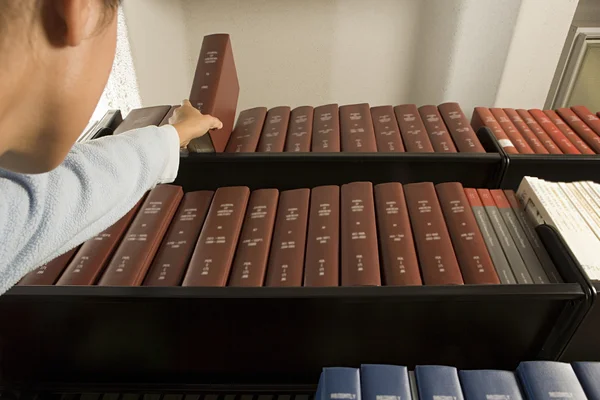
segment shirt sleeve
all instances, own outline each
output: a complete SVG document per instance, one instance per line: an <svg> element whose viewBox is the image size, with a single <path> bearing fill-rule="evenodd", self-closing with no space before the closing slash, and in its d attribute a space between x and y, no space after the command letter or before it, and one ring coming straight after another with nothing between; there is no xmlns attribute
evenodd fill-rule
<svg viewBox="0 0 600 400"><path fill-rule="evenodd" d="M0 294L4 292L30 271L77 246L110 226L127 213L147 191L160 183L172 182L177 175L179 164L179 140L177 132L170 124L161 127L151 126L75 145L61 165L48 173L33 175L18 174L0 169Z"/></svg>

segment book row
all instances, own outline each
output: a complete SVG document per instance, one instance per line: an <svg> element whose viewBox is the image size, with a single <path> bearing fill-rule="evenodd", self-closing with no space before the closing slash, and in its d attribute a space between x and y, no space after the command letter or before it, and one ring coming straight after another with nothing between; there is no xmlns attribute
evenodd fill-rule
<svg viewBox="0 0 600 400"><path fill-rule="evenodd" d="M333 367L323 368L314 400L362 399L367 400L415 400L419 399L436 400L448 399L457 400L538 400L563 399L580 400L600 398L600 362L577 362L572 364L547 361L529 361L520 363L516 371L496 370L458 370L451 366L419 365L409 372L405 366L366 364L358 368Z"/></svg>
<svg viewBox="0 0 600 400"><path fill-rule="evenodd" d="M38 268L23 278L19 285L185 286L339 286L500 284L537 284L561 282L561 277L512 191L465 188L458 182L435 184L428 182L407 184L387 183L374 186L369 182L355 182L350 184L281 191L274 189L260 189L252 192L246 187L223 187L213 191L200 191L183 194L181 186L161 185L155 188L118 222L81 246Z"/></svg>

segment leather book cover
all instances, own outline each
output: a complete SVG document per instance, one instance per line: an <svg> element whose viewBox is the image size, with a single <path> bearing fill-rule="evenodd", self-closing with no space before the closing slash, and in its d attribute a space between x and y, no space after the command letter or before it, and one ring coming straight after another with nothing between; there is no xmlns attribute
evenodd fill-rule
<svg viewBox="0 0 600 400"><path fill-rule="evenodd" d="M297 287L302 286L304 261L310 193L310 189L296 189L281 192L278 207L268 265L267 273L266 286L287 287Z"/></svg>
<svg viewBox="0 0 600 400"><path fill-rule="evenodd" d="M568 399L573 400L597 399L591 396L587 397L585 392L571 364L567 363L552 361L522 361L517 367L516 372L526 399L545 400L564 400Z"/></svg>
<svg viewBox="0 0 600 400"><path fill-rule="evenodd" d="M340 140L340 133L339 110L338 104L327 104L315 108L313 114L313 136L311 148L313 152L340 152L341 147Z"/></svg>
<svg viewBox="0 0 600 400"><path fill-rule="evenodd" d="M229 280L228 286L235 286L258 287L263 286L266 274L268 257L272 239L279 194L278 189L259 189L251 193L246 213Z"/></svg>
<svg viewBox="0 0 600 400"><path fill-rule="evenodd" d="M540 109L531 109L528 110L531 115L536 121L552 139L564 154L582 154L552 122Z"/></svg>
<svg viewBox="0 0 600 400"><path fill-rule="evenodd" d="M439 112L438 108L434 105L425 105L418 108L418 110L435 152L456 153L457 151L456 147Z"/></svg>
<svg viewBox="0 0 600 400"><path fill-rule="evenodd" d="M361 398L365 400L412 400L412 397L408 370L406 366L371 364L363 364L360 366L361 390Z"/></svg>
<svg viewBox="0 0 600 400"><path fill-rule="evenodd" d="M313 116L314 110L312 106L303 106L295 108L291 112L286 141L285 150L287 152L310 152L312 135L313 121Z"/></svg>
<svg viewBox="0 0 600 400"><path fill-rule="evenodd" d="M231 134L230 139L225 151L228 153L236 153L240 152L244 153L251 152L255 152L259 141L261 132L266 118L267 111L267 107L258 107L242 111L238 117L235 128Z"/></svg>
<svg viewBox="0 0 600 400"><path fill-rule="evenodd" d="M170 110L172 106L165 105L159 106L147 107L131 110L121 124L115 129L113 134L116 135L131 130L153 125L158 126Z"/></svg>
<svg viewBox="0 0 600 400"><path fill-rule="evenodd" d="M503 108L504 112L521 134L525 138L536 153L543 154L562 154L562 153L546 133L540 128L541 132L538 134L534 133L533 131L515 109L507 108ZM536 143L541 144L542 148L539 148Z"/></svg>
<svg viewBox="0 0 600 400"><path fill-rule="evenodd" d="M600 154L600 137L582 120L569 108L560 108L556 110L556 111L559 116L577 133L579 137L585 141L597 154Z"/></svg>
<svg viewBox="0 0 600 400"><path fill-rule="evenodd" d="M283 152L285 144L288 126L290 118L290 107L286 106L281 106L279 107L271 108L267 113L257 149L256 152Z"/></svg>
<svg viewBox="0 0 600 400"><path fill-rule="evenodd" d="M528 144L530 143L534 146L536 150L543 147L539 141L534 135L528 138L521 134L516 128L502 108L490 108L491 113L506 134L516 147L520 154L534 154L538 153Z"/></svg>
<svg viewBox="0 0 600 400"><path fill-rule="evenodd" d="M101 286L137 286L141 285L173 217L183 195L182 187L174 185L159 185L148 194L139 211L128 229L126 234L98 283Z"/></svg>
<svg viewBox="0 0 600 400"><path fill-rule="evenodd" d="M491 370L460 370L459 375L463 393L466 399L507 400L525 400L526 398L521 392L519 383L513 371Z"/></svg>
<svg viewBox="0 0 600 400"><path fill-rule="evenodd" d="M346 105L339 107L339 113L341 137L341 146L343 152L377 152L377 147L369 105L365 102L360 104Z"/></svg>
<svg viewBox="0 0 600 400"><path fill-rule="evenodd" d="M341 280L342 286L381 286L381 281L375 213L373 191L373 186L371 182L353 182L342 186L341 191Z"/></svg>
<svg viewBox="0 0 600 400"><path fill-rule="evenodd" d="M189 99L192 105L198 109L204 114L209 114L219 119L223 124L223 129L211 131L207 134L190 142L188 149L193 152L223 152L229 140L234 124L239 94L239 84L233 54L230 38L229 34L215 34L205 36L203 40L192 86Z"/></svg>
<svg viewBox="0 0 600 400"><path fill-rule="evenodd" d="M520 154L516 146L507 135L492 114L488 107L475 107L472 116L471 122L472 128L476 131L485 126L491 130L498 143L507 154Z"/></svg>
<svg viewBox="0 0 600 400"><path fill-rule="evenodd" d="M434 149L431 143L424 125L419 114L417 107L413 104L406 104L402 105L394 106L394 111L402 138L407 152L434 152Z"/></svg>
<svg viewBox="0 0 600 400"><path fill-rule="evenodd" d="M169 120L173 115L176 109L180 107L181 106L175 105L173 106L172 106L159 124L158 126L161 126L169 124Z"/></svg>
<svg viewBox="0 0 600 400"><path fill-rule="evenodd" d="M598 135L600 135L600 119L585 106L583 105L576 106L572 106L571 109L581 120L585 123Z"/></svg>
<svg viewBox="0 0 600 400"><path fill-rule="evenodd" d="M393 106L385 106L371 107L371 115L373 123L377 146L379 152L404 152L405 150L402 140L393 108Z"/></svg>
<svg viewBox="0 0 600 400"><path fill-rule="evenodd" d="M208 211L214 192L210 191L196 191L185 194L166 234L162 244L151 266L144 282L144 286L179 286L182 280Z"/></svg>
<svg viewBox="0 0 600 400"><path fill-rule="evenodd" d="M403 189L400 183L393 182L376 185L374 189L375 193L375 203L380 246L383 282L387 286L422 285L417 255Z"/></svg>
<svg viewBox="0 0 600 400"><path fill-rule="evenodd" d="M485 153L485 150L479 141L475 132L463 112L458 103L452 102L439 104L438 109L460 153L461 152L468 152Z"/></svg>
<svg viewBox="0 0 600 400"><path fill-rule="evenodd" d="M553 110L544 110L543 112L553 123L571 142L582 154L595 154L595 152L587 145L583 139L579 137L561 117Z"/></svg>
<svg viewBox="0 0 600 400"><path fill-rule="evenodd" d="M425 400L465 400L462 391L457 369L455 367L432 365L417 365L415 368L415 373L418 390L418 399Z"/></svg>
<svg viewBox="0 0 600 400"><path fill-rule="evenodd" d="M247 205L250 192L248 187L237 186L239 187L223 187L216 190L207 216L191 258L182 286L206 286L221 287L226 285L233 260Z"/></svg>
<svg viewBox="0 0 600 400"><path fill-rule="evenodd" d="M79 249L75 248L46 263L25 275L18 283L19 286L41 286L54 285L57 280L69 262Z"/></svg>
<svg viewBox="0 0 600 400"><path fill-rule="evenodd" d="M440 203L464 280L465 284L499 284L500 282L482 235L461 184L457 182L440 183L435 186Z"/></svg>
<svg viewBox="0 0 600 400"><path fill-rule="evenodd" d="M312 189L309 216L305 263L304 286L339 286L339 245L340 223L340 188L336 186L320 186Z"/></svg>
<svg viewBox="0 0 600 400"><path fill-rule="evenodd" d="M433 183L429 182L404 184L404 191L420 263L423 280L426 285L445 285L452 284L459 285L464 283L448 230L442 212Z"/></svg>
<svg viewBox="0 0 600 400"><path fill-rule="evenodd" d="M516 111L518 115L522 118L525 123L529 128L540 140L551 154L563 154L559 147L546 132L537 122L533 117L527 110L523 109L517 109Z"/></svg>
<svg viewBox="0 0 600 400"><path fill-rule="evenodd" d="M110 227L84 243L73 259L68 265L56 285L94 285L104 270L104 269L117 248L144 200L143 197L129 212Z"/></svg>

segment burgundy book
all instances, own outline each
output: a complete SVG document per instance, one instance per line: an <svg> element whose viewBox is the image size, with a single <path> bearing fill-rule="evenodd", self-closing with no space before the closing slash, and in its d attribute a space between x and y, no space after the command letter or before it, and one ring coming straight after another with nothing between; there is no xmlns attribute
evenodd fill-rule
<svg viewBox="0 0 600 400"><path fill-rule="evenodd" d="M405 199L402 184L393 182L375 185L375 201L379 241L381 248L383 281L388 286L422 285L418 261Z"/></svg>
<svg viewBox="0 0 600 400"><path fill-rule="evenodd" d="M526 139L516 128L502 108L490 108L490 111L503 130L513 143L521 155L522 154L536 154L536 151L527 143L529 143ZM533 135L533 143L537 146L536 149L543 147L537 138Z"/></svg>
<svg viewBox="0 0 600 400"><path fill-rule="evenodd" d="M259 141L261 132L263 127L267 112L266 107L257 107L251 109L245 110L240 113L235 128L231 134L230 138L225 151L228 153L240 153L255 152Z"/></svg>
<svg viewBox="0 0 600 400"><path fill-rule="evenodd" d="M507 154L520 154L516 146L504 131L489 109L485 107L475 107L472 116L471 122L472 128L476 131L485 126L491 130L498 143L504 150Z"/></svg>
<svg viewBox="0 0 600 400"><path fill-rule="evenodd" d="M582 154L595 154L595 152L587 145L583 139L579 137L559 115L553 110L544 110L543 112L553 123L568 139Z"/></svg>
<svg viewBox="0 0 600 400"><path fill-rule="evenodd" d="M560 108L556 110L556 111L559 116L577 133L579 137L585 141L597 154L600 154L600 137L576 114L569 108Z"/></svg>
<svg viewBox="0 0 600 400"><path fill-rule="evenodd" d="M340 142L340 134L339 111L338 104L330 104L317 107L314 109L313 124L312 152L339 152L341 147Z"/></svg>
<svg viewBox="0 0 600 400"><path fill-rule="evenodd" d="M540 127L541 133L539 136L530 129L528 125L519 114L516 110L509 108L504 108L503 110L514 125L535 151L540 154L562 154L562 153L555 144L545 133ZM543 148L538 148L536 143L541 144Z"/></svg>
<svg viewBox="0 0 600 400"><path fill-rule="evenodd" d="M432 145L436 153L437 152L456 153L457 151L456 147L439 112L438 108L434 105L425 105L418 108L418 110L428 134Z"/></svg>
<svg viewBox="0 0 600 400"><path fill-rule="evenodd" d="M405 146L407 152L434 152L434 149L428 137L427 132L419 114L417 107L413 104L406 104L402 105L394 106L394 111Z"/></svg>
<svg viewBox="0 0 600 400"><path fill-rule="evenodd" d="M340 223L340 188L336 186L322 186L312 189L311 196L305 262L304 286L339 286L339 245Z"/></svg>
<svg viewBox="0 0 600 400"><path fill-rule="evenodd" d="M278 189L260 189L252 192L250 197L244 222L236 253L228 286L235 286L258 287L263 286L267 267L267 262L272 236L279 194Z"/></svg>
<svg viewBox="0 0 600 400"><path fill-rule="evenodd" d="M564 154L581 154L581 153L554 124L540 109L532 109L528 110L531 115L536 121L546 132L552 139Z"/></svg>
<svg viewBox="0 0 600 400"><path fill-rule="evenodd" d="M471 152L484 153L485 150L479 141L475 132L471 127L468 120L464 114L458 103L452 102L439 104L438 109L445 123L448 128L456 146L460 152Z"/></svg>
<svg viewBox="0 0 600 400"><path fill-rule="evenodd" d="M110 227L84 243L73 259L68 265L56 285L94 285L103 271L123 237L131 222L137 213L144 199L141 199L127 214Z"/></svg>
<svg viewBox="0 0 600 400"><path fill-rule="evenodd" d="M181 106L171 106L171 107L167 113L163 118L159 124L158 126L161 126L169 124L169 120L173 115L176 109L177 109Z"/></svg>
<svg viewBox="0 0 600 400"><path fill-rule="evenodd" d="M207 134L192 140L188 146L189 150L195 152L224 152L233 129L239 94L239 84L229 34L215 34L205 36L203 40L193 82L189 99L192 104L204 114L209 114L219 119L223 124L222 129L211 131Z"/></svg>
<svg viewBox="0 0 600 400"><path fill-rule="evenodd" d="M127 116L119 126L115 129L113 134L117 135L118 134L135 129L142 128L148 126L158 126L172 107L165 104L165 106L158 106L148 107L131 110Z"/></svg>
<svg viewBox="0 0 600 400"><path fill-rule="evenodd" d="M405 152L394 111L392 106L379 106L371 108L371 115L373 123L377 146L379 152Z"/></svg>
<svg viewBox="0 0 600 400"><path fill-rule="evenodd" d="M75 248L46 263L25 275L18 284L20 286L40 286L53 285L57 280L69 262L77 252L78 248Z"/></svg>
<svg viewBox="0 0 600 400"><path fill-rule="evenodd" d="M462 276L440 205L433 183L429 182L404 184L405 196L421 268L423 282L427 285L463 284Z"/></svg>
<svg viewBox="0 0 600 400"><path fill-rule="evenodd" d="M291 113L286 142L285 149L286 152L310 152L311 146L313 118L313 113L314 111L312 106L301 106L292 110Z"/></svg>
<svg viewBox="0 0 600 400"><path fill-rule="evenodd" d="M122 241L98 283L101 286L138 286L142 283L148 269L158 249L183 195L182 187L174 185L160 185L150 191Z"/></svg>
<svg viewBox="0 0 600 400"><path fill-rule="evenodd" d="M284 148L290 115L290 107L286 106L282 106L278 107L272 108L267 113L257 150L257 152L283 152Z"/></svg>
<svg viewBox="0 0 600 400"><path fill-rule="evenodd" d="M373 186L371 182L353 182L342 186L341 191L341 280L342 286L381 286L381 279L377 239L376 222L373 193Z"/></svg>
<svg viewBox="0 0 600 400"><path fill-rule="evenodd" d="M286 287L291 286L297 287L302 286L307 224L310 193L310 189L297 189L281 192L277 213L267 272L266 286Z"/></svg>
<svg viewBox="0 0 600 400"><path fill-rule="evenodd" d="M225 286L228 278L246 209L250 192L248 187L223 187L216 190L209 211L192 255L182 286Z"/></svg>
<svg viewBox="0 0 600 400"><path fill-rule="evenodd" d="M571 106L571 110L598 135L600 135L600 119L585 106L581 105L576 106Z"/></svg>
<svg viewBox="0 0 600 400"><path fill-rule="evenodd" d="M377 147L373 125L370 111L369 104L365 103L359 104L339 106L339 111L341 138L341 147L343 152L377 152Z"/></svg>
<svg viewBox="0 0 600 400"><path fill-rule="evenodd" d="M196 191L185 194L169 228L162 244L152 264L144 282L144 286L179 286L182 280L202 226L211 203L214 191Z"/></svg>
<svg viewBox="0 0 600 400"><path fill-rule="evenodd" d="M536 121L531 114L527 110L523 109L517 109L516 111L518 115L522 118L525 123L529 128L540 140L551 154L563 154L562 150L555 143L546 132Z"/></svg>
<svg viewBox="0 0 600 400"><path fill-rule="evenodd" d="M436 189L440 203L464 280L465 284L499 284L500 282L477 222L464 191L462 184L455 182L436 184Z"/></svg>

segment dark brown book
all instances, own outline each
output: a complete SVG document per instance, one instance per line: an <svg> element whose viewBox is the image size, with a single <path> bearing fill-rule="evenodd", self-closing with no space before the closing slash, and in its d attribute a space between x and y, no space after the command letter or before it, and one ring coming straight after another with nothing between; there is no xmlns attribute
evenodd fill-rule
<svg viewBox="0 0 600 400"><path fill-rule="evenodd" d="M378 250L376 224L373 191L373 186L371 182L355 182L341 186L341 278L342 286L381 286L381 279Z"/></svg>
<svg viewBox="0 0 600 400"><path fill-rule="evenodd" d="M340 126L341 136L341 146L343 152L377 152L377 146L373 126L369 105L365 102L360 104L346 105L339 107Z"/></svg>
<svg viewBox="0 0 600 400"><path fill-rule="evenodd" d="M283 152L284 148L290 115L290 107L286 106L282 106L278 107L272 108L267 113L257 150L257 152Z"/></svg>
<svg viewBox="0 0 600 400"><path fill-rule="evenodd" d="M544 135L536 135L529 127L516 110L509 108L503 108L504 111L509 119L527 141L537 154L560 154L562 153L551 139L542 131ZM545 151L538 147L539 142Z"/></svg>
<svg viewBox="0 0 600 400"><path fill-rule="evenodd" d="M464 284L452 243L436 193L433 183L429 182L404 184L404 191L420 263L423 280L426 285Z"/></svg>
<svg viewBox="0 0 600 400"><path fill-rule="evenodd" d="M119 126L114 131L115 135L131 130L153 125L158 126L172 107L164 104L164 106L158 106L148 107L131 110L127 116Z"/></svg>
<svg viewBox="0 0 600 400"><path fill-rule="evenodd" d="M234 130L231 135L225 151L228 153L249 152L255 152L258 144L267 113L266 107L258 107L242 111L239 116Z"/></svg>
<svg viewBox="0 0 600 400"><path fill-rule="evenodd" d="M339 111L338 104L329 104L314 108L313 119L313 135L311 148L313 152L340 152L340 134Z"/></svg>
<svg viewBox="0 0 600 400"><path fill-rule="evenodd" d="M183 195L182 187L174 185L160 185L150 191L130 226L125 236L98 283L101 286L137 286L141 285L173 217Z"/></svg>
<svg viewBox="0 0 600 400"><path fill-rule="evenodd" d="M485 126L492 131L493 136L495 137L500 147L502 147L505 152L509 154L520 154L516 147L516 146L509 137L487 107L475 107L472 116L471 122L472 128L476 131Z"/></svg>
<svg viewBox="0 0 600 400"><path fill-rule="evenodd" d="M196 191L185 194L168 230L161 246L151 266L144 282L144 286L176 286L180 285L210 205L214 192L210 191Z"/></svg>
<svg viewBox="0 0 600 400"><path fill-rule="evenodd" d="M402 184L393 182L375 185L375 201L380 245L381 249L383 278L385 285L391 286L410 285L422 285L418 261Z"/></svg>
<svg viewBox="0 0 600 400"><path fill-rule="evenodd" d="M304 286L339 286L339 242L340 220L340 190L338 186L323 186L312 189L311 196L305 264Z"/></svg>
<svg viewBox="0 0 600 400"><path fill-rule="evenodd" d="M268 265L266 286L302 286L305 248L310 193L310 189L298 189L281 192L280 197Z"/></svg>
<svg viewBox="0 0 600 400"><path fill-rule="evenodd" d="M279 194L278 189L260 189L252 192L250 197L244 222L235 257L228 286L258 287L263 286L266 273L268 256L273 232Z"/></svg>
<svg viewBox="0 0 600 400"><path fill-rule="evenodd" d="M285 150L287 152L310 152L312 135L313 115L314 110L312 106L302 106L296 108L291 111L290 119L286 141Z"/></svg>
<svg viewBox="0 0 600 400"><path fill-rule="evenodd" d="M546 132L536 121L531 114L526 109L522 109L515 110L529 128L539 139L544 145L548 151L552 154L563 154L562 150L555 143Z"/></svg>
<svg viewBox="0 0 600 400"><path fill-rule="evenodd" d="M600 135L600 119L585 106L581 105L576 106L572 106L571 109L581 120L585 123L598 135Z"/></svg>
<svg viewBox="0 0 600 400"><path fill-rule="evenodd" d="M456 182L440 183L435 186L440 203L464 280L465 284L499 284L500 282L477 222L463 188L462 184Z"/></svg>
<svg viewBox="0 0 600 400"><path fill-rule="evenodd" d="M209 114L219 119L223 124L222 129L211 131L207 134L192 140L188 146L189 150L193 152L223 152L229 140L234 124L239 94L239 84L229 34L214 34L205 36L203 40L193 82L190 95L190 102L204 114Z"/></svg>
<svg viewBox="0 0 600 400"><path fill-rule="evenodd" d="M588 145L598 154L600 154L600 137L578 116L569 108L560 108L555 111Z"/></svg>
<svg viewBox="0 0 600 400"><path fill-rule="evenodd" d="M484 153L485 150L479 141L475 132L463 112L458 103L452 102L439 104L438 109L460 153L461 152L471 152Z"/></svg>
<svg viewBox="0 0 600 400"><path fill-rule="evenodd" d="M85 242L72 260L68 265L56 285L94 285L108 263L117 248L144 200L142 198L130 211L113 225L91 239Z"/></svg>
<svg viewBox="0 0 600 400"><path fill-rule="evenodd" d="M53 285L57 280L69 262L77 252L78 248L75 248L46 263L25 275L18 284L20 286L40 286Z"/></svg>
<svg viewBox="0 0 600 400"><path fill-rule="evenodd" d="M439 111L435 105L425 105L418 108L419 112L433 148L437 152L456 153L457 151L455 145L439 112Z"/></svg>
<svg viewBox="0 0 600 400"><path fill-rule="evenodd" d="M378 151L381 152L404 152L405 150L400 133L394 111L392 106L380 106L371 108L371 115L373 123Z"/></svg>
<svg viewBox="0 0 600 400"><path fill-rule="evenodd" d="M405 104L394 107L394 110L402 137L404 142L405 148L407 152L434 152L434 149L429 138L425 127L422 121L416 105L412 104Z"/></svg>
<svg viewBox="0 0 600 400"><path fill-rule="evenodd" d="M502 108L490 108L491 113L515 146L520 154L536 154L536 151L531 147L526 139L516 128ZM541 144L534 134L532 138L536 144L539 143L539 147L541 147Z"/></svg>
<svg viewBox="0 0 600 400"><path fill-rule="evenodd" d="M246 209L250 192L248 187L223 187L216 190L210 208L193 253L182 286L225 286L228 278Z"/></svg>
<svg viewBox="0 0 600 400"><path fill-rule="evenodd" d="M171 107L158 126L162 126L168 124L169 124L169 120L173 115L176 109L180 107L181 106L171 106Z"/></svg>
<svg viewBox="0 0 600 400"><path fill-rule="evenodd" d="M595 154L595 152L587 145L583 139L579 137L561 117L553 110L543 110L544 113L554 124L582 154Z"/></svg>

